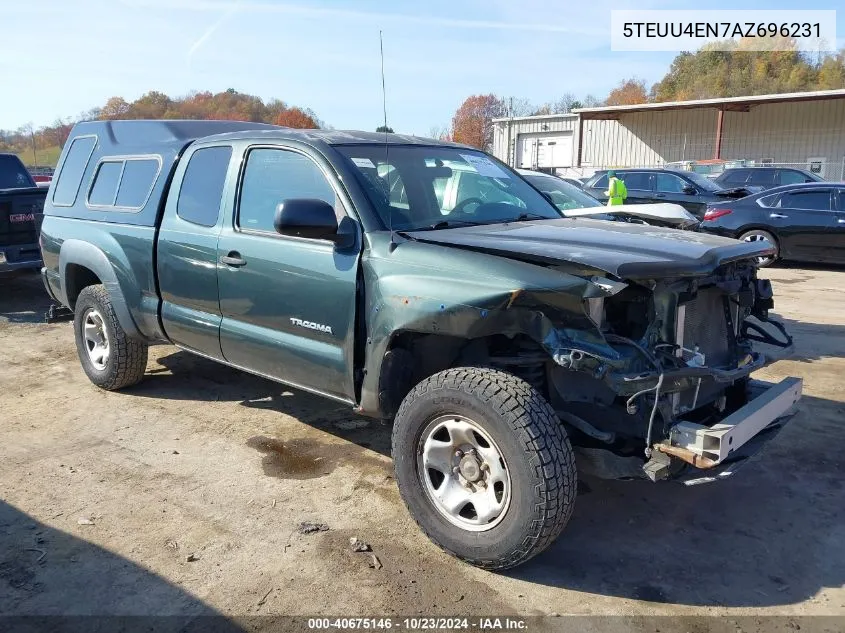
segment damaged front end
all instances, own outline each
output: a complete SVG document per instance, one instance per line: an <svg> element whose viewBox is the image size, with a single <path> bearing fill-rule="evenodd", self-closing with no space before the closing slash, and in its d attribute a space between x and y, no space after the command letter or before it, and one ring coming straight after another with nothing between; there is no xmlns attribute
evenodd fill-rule
<svg viewBox="0 0 845 633"><path fill-rule="evenodd" d="M445 368L463 366L492 366L521 377L537 389L555 409L579 455L581 471L606 478L632 478L709 480L732 473L740 462L776 434L801 392L801 380L792 378L770 388L749 378L751 373L774 360L753 347L758 341L786 349L792 342L783 326L768 317L773 304L770 281L758 279L752 245L648 227L632 235L657 245L636 260L622 242L610 253L607 241L636 230L628 225L596 236L605 252L573 240L569 250L548 239L546 252L556 247L560 252L541 256L538 241L506 250L507 235L490 246L476 235L451 231L437 240L423 233L391 250L386 239L373 235L363 262L361 326L366 344L355 353L361 362L359 412L389 419L413 385ZM695 259L659 250L674 247L699 249ZM618 265L600 265L599 256Z"/></svg>
<svg viewBox="0 0 845 633"><path fill-rule="evenodd" d="M793 341L781 324L768 317L773 304L770 281L756 278L756 268L749 260L725 264L704 277L633 282L620 288L608 281L606 297L585 299L585 309L606 343L604 350L556 332L545 342L556 366L549 368L550 397L562 420L588 440L580 443L585 468L600 476L619 478L645 476L653 480L677 477L696 483L731 474L736 466L775 434L801 394L801 379L791 377L774 386L750 380L749 374L775 360L754 348L755 341L786 349ZM687 466L710 471L706 475Z"/></svg>

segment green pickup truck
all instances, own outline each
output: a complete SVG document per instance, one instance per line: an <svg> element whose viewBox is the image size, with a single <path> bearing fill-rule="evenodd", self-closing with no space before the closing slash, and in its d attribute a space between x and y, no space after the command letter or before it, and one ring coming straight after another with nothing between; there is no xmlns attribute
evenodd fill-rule
<svg viewBox="0 0 845 633"><path fill-rule="evenodd" d="M144 378L149 345L162 343L347 404L359 414L393 421L392 450L397 484L411 515L436 544L465 561L491 570L516 566L546 548L564 528L574 508L578 471L604 477L703 482L726 478L780 430L801 394L800 378L769 384L749 379L752 372L771 361L755 344L790 345L790 336L767 313L773 305L771 283L757 278L756 262L769 245L653 226L565 216L537 189L498 160L467 146L393 134L295 130L249 123L202 121L118 121L78 123L65 147L47 200L41 238L44 282L51 297L74 312L74 331L81 365L93 384L109 391L129 387Z"/></svg>

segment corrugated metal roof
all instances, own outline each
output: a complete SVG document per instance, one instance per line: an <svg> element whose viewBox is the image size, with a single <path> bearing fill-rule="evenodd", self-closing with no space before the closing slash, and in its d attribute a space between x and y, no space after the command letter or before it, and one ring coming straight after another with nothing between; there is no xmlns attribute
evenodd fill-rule
<svg viewBox="0 0 845 633"><path fill-rule="evenodd" d="M764 104L845 98L845 89L774 94L719 98L684 101L648 103L629 105L573 109L573 114L579 115L584 119L615 119L620 115L629 113L702 108L716 108L728 110L747 110L750 106Z"/></svg>

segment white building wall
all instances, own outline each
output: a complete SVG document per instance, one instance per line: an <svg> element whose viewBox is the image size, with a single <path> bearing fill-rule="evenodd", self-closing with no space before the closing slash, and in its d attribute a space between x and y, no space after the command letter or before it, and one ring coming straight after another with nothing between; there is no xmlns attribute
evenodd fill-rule
<svg viewBox="0 0 845 633"><path fill-rule="evenodd" d="M525 138L538 139L549 137L559 137L563 135L571 135L571 144L566 157L562 156L560 152L555 152L555 159L564 163L561 167L575 164L577 160L578 115L563 114L509 119L494 120L493 148L493 155L504 162L512 166L518 166L520 155L519 149Z"/></svg>
<svg viewBox="0 0 845 633"><path fill-rule="evenodd" d="M772 159L774 163L808 169L810 159L823 159L822 176L830 180L844 180L845 174L845 99L834 100L760 105L747 112L726 112L724 117L722 149L721 154L723 158L742 158L759 162L765 159Z"/></svg>
<svg viewBox="0 0 845 633"><path fill-rule="evenodd" d="M560 170L576 174L589 174L595 169L612 167L661 166L668 162L714 159L718 112L714 107L620 114L619 120L584 120L579 168L579 115L557 115L494 121L494 155L508 164L519 166L520 138L543 137L557 133L571 133L572 168ZM808 169L810 159L821 159L823 163L822 176L832 180L845 180L845 98L813 101L753 105L748 112L728 111L724 112L721 152L722 159L746 159L761 165L763 159L771 159L773 163Z"/></svg>

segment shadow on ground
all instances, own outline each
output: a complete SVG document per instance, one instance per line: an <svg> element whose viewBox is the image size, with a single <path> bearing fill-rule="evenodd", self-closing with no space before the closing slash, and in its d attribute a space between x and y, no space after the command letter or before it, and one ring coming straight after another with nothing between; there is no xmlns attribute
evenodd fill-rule
<svg viewBox="0 0 845 633"><path fill-rule="evenodd" d="M813 598L821 589L841 587L845 581L845 525L842 520L845 496L841 479L845 458L829 447L845 444L845 404L824 399L804 396L799 413L761 456L754 458L732 478L722 482L691 487L670 483L588 481L592 492L578 497L572 521L557 542L546 552L511 574L528 582L586 592L656 602L702 606L761 607L794 604ZM839 612L843 605L831 603L830 608Z"/></svg>
<svg viewBox="0 0 845 633"><path fill-rule="evenodd" d="M39 274L28 272L12 276L0 277L0 322L6 321L10 323L43 323L45 313L52 302L44 287Z"/></svg>
<svg viewBox="0 0 845 633"><path fill-rule="evenodd" d="M525 582L594 594L681 605L741 607L768 607L797 604L815 597L821 590L845 584L845 493L842 485L845 403L805 395L799 413L764 453L727 481L689 488L669 483L587 481L589 492L578 497L575 513L568 527L552 548L509 575ZM110 612L204 614L210 609L191 596L135 564L70 535L43 526L9 506L0 503L0 526L5 547L0 547L0 611L54 613L97 610L104 594ZM183 352L164 355L142 383L126 392L127 396L201 401L227 401L288 414L311 426L389 456L390 450L389 426L375 424L362 429L337 424L358 419L349 408ZM793 358L811 360L822 353L818 341L844 339L845 326L788 322L798 340L814 338L817 343L800 343ZM0 303L3 315L22 310L13 298ZM39 529L45 539L47 555L40 564L36 536ZM844 605L829 604L830 612L839 612Z"/></svg>
<svg viewBox="0 0 845 633"><path fill-rule="evenodd" d="M78 526L79 536L50 527L6 503L0 501L0 613L3 630L63 630L94 630L104 626L101 630L192 630L239 631L243 630L205 603L166 580L129 560L85 540L83 530L95 531L97 526ZM51 619L50 616L66 616L61 619Z"/></svg>
<svg viewBox="0 0 845 633"><path fill-rule="evenodd" d="M237 402L248 408L276 411L293 417L310 426L386 456L390 456L390 426L375 420L364 426L365 419L353 413L350 406L307 393L183 351L177 351L156 360L161 367L149 370L141 384L123 391L134 396L183 400Z"/></svg>

